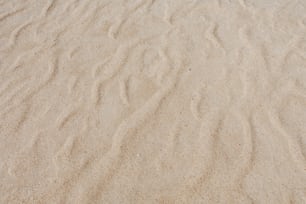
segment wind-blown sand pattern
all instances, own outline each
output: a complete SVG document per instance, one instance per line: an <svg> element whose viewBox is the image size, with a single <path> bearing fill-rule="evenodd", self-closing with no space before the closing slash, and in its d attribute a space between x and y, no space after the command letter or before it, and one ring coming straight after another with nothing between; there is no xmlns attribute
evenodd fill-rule
<svg viewBox="0 0 306 204"><path fill-rule="evenodd" d="M0 0L0 204L33 204L152 203L169 204L173 203L271 204L306 204L306 1L302 0L135 0Z"/></svg>

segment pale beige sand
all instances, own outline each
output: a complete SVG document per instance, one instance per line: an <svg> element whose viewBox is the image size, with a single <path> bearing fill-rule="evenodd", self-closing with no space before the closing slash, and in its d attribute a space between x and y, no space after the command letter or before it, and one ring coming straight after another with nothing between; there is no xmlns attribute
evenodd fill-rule
<svg viewBox="0 0 306 204"><path fill-rule="evenodd" d="M109 203L114 204L171 203L274 204L306 204L306 0L93 0L0 0L0 193L0 203L58 204Z"/></svg>

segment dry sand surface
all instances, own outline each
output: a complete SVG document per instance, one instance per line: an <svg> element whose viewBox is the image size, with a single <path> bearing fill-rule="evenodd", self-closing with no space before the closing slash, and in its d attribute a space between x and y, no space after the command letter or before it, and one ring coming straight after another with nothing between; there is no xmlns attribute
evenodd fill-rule
<svg viewBox="0 0 306 204"><path fill-rule="evenodd" d="M212 203L233 204L306 204L306 0L0 0L0 204L105 204L181 204L208 204Z"/></svg>

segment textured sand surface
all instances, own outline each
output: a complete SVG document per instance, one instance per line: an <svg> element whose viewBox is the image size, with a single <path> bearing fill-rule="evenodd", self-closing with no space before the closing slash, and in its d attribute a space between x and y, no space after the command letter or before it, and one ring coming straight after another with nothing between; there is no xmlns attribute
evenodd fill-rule
<svg viewBox="0 0 306 204"><path fill-rule="evenodd" d="M101 203L120 204L154 203L167 204L185 203L260 204L306 204L306 0L37 0L0 0L0 204L87 204Z"/></svg>

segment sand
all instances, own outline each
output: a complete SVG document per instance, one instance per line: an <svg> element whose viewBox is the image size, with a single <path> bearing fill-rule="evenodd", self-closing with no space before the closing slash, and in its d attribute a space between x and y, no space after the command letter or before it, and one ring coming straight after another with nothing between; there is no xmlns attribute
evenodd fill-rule
<svg viewBox="0 0 306 204"><path fill-rule="evenodd" d="M78 0L0 0L0 204L93 204L97 203L116 204L182 204L218 204L306 204L306 0Z"/></svg>

